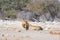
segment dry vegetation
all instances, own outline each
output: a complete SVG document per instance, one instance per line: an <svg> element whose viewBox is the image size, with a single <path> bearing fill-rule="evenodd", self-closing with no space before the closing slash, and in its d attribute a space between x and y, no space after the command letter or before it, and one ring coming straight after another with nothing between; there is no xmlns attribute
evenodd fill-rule
<svg viewBox="0 0 60 40"><path fill-rule="evenodd" d="M12 15L14 16L15 15L18 13L18 11L22 11L22 10L29 10L34 12L40 12L43 11L45 8L48 8L46 6L47 6L51 4L54 5L56 8L54 10L56 9L57 7L59 7L59 3L58 3L58 0L3 0L4 1L0 0L1 5L0 5L0 14L2 15L2 17L5 17L5 16L12 16ZM52 10L54 9L51 8ZM46 10L46 11L48 11ZM57 7L56 6L57 6Z"/></svg>

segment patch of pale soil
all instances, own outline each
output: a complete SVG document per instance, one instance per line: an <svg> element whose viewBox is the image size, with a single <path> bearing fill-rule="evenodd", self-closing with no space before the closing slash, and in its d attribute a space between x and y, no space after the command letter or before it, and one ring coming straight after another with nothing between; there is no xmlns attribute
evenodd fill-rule
<svg viewBox="0 0 60 40"><path fill-rule="evenodd" d="M0 20L0 40L60 40L60 34L57 35L50 34L50 32L49 31L45 31L45 30L53 30L54 29L54 30L57 30L58 28L60 29L60 22L29 22L30 24L32 24L32 25L38 25L44 28L44 31L34 31L34 30L27 30L27 31L26 30L22 30L23 29L19 30L19 28L22 28L22 23L18 21L2 21L2 20ZM54 28L57 28L57 29ZM17 27L15 28L15 27ZM17 29L16 29L17 28Z"/></svg>
<svg viewBox="0 0 60 40"><path fill-rule="evenodd" d="M23 30L19 32L20 31L6 31L2 30L4 31L0 30L0 40L60 40L60 35L53 35L48 32L50 31L40 31L28 30L27 31L25 30L26 31Z"/></svg>

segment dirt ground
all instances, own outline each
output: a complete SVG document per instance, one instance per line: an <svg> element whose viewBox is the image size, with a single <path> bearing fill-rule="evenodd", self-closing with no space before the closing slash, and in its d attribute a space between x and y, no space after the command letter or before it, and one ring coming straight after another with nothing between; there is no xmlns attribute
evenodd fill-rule
<svg viewBox="0 0 60 40"><path fill-rule="evenodd" d="M58 27L60 31L60 23L59 22L57 23L56 22L53 22L53 23L52 22L40 23L40 24L38 23L37 24L35 23L29 22L34 25L36 24L36 25L39 25L43 27L46 29L42 31L37 31L35 30L35 31L34 30L18 30L16 31L16 30L12 29L13 27L19 27L22 28L22 26L21 23L19 21L5 21L4 23L3 21L0 21L0 40L60 40L60 34L54 35L49 33L48 28L50 28L51 27L53 29L54 27ZM6 29L7 27L12 27L12 28L9 29ZM1 28L1 27L4 27L5 26L6 28ZM52 27L53 27L53 28Z"/></svg>
<svg viewBox="0 0 60 40"><path fill-rule="evenodd" d="M27 30L17 31L12 31L0 30L0 40L60 40L60 35L53 35L48 32L50 31L39 31L29 30L25 31Z"/></svg>

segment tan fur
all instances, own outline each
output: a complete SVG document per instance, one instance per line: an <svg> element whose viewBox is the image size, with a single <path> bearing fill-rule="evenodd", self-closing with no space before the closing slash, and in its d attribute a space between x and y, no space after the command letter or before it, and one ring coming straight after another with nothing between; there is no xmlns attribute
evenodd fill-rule
<svg viewBox="0 0 60 40"><path fill-rule="evenodd" d="M26 25L28 25L28 27L30 30L43 30L43 28L37 25L32 25L28 23L27 20L22 20L22 25L26 29ZM27 22L27 23L26 23Z"/></svg>
<svg viewBox="0 0 60 40"><path fill-rule="evenodd" d="M24 18L22 21L21 19L22 25L25 29L26 27L26 22L27 22Z"/></svg>
<svg viewBox="0 0 60 40"><path fill-rule="evenodd" d="M43 30L43 28L39 26L33 25L30 24L29 27L30 29L35 30Z"/></svg>

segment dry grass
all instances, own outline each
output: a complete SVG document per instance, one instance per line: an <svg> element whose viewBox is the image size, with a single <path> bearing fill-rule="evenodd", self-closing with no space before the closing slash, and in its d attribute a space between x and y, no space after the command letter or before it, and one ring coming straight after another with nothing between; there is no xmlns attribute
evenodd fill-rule
<svg viewBox="0 0 60 40"><path fill-rule="evenodd" d="M60 31L50 31L50 34L60 34Z"/></svg>

